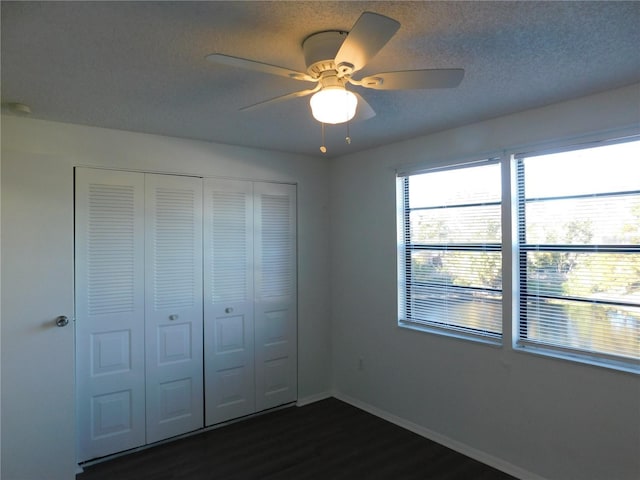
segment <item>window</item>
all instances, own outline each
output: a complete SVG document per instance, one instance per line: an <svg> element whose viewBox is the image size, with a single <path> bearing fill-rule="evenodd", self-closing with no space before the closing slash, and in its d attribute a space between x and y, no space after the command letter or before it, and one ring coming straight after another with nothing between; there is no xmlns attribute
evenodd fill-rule
<svg viewBox="0 0 640 480"><path fill-rule="evenodd" d="M594 147L568 150L551 154L535 154L518 157L515 162L518 204L519 277L520 292L517 342L519 346L537 348L598 361L618 361L635 363L640 357L640 139L604 144Z"/></svg>
<svg viewBox="0 0 640 480"><path fill-rule="evenodd" d="M505 151L503 158L512 158L511 162L503 163L495 159L398 175L398 324L403 327L501 344L504 328L508 345L521 350L640 373L640 135L626 138L517 155ZM502 275L508 275L509 291L502 291Z"/></svg>
<svg viewBox="0 0 640 480"><path fill-rule="evenodd" d="M399 325L470 337L499 341L502 330L501 188L500 163L495 160L398 177L398 215Z"/></svg>

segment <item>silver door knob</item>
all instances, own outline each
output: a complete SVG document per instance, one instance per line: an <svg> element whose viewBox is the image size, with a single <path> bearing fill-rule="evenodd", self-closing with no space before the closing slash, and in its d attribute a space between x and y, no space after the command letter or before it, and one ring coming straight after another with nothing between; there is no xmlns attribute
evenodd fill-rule
<svg viewBox="0 0 640 480"><path fill-rule="evenodd" d="M169 315L169 320L174 321L172 320L176 320L180 317L176 314Z"/></svg>
<svg viewBox="0 0 640 480"><path fill-rule="evenodd" d="M58 316L55 320L56 325L59 327L63 327L67 325L68 325L69 321L67 316Z"/></svg>

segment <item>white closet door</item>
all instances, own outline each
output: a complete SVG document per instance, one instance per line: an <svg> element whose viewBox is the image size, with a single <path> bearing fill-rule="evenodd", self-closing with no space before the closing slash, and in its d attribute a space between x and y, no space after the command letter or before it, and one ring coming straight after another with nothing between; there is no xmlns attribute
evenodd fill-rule
<svg viewBox="0 0 640 480"><path fill-rule="evenodd" d="M146 217L145 257L146 261L145 314L146 344L146 394L147 444L203 427L202 304L202 179L190 177L146 174L145 179Z"/></svg>
<svg viewBox="0 0 640 480"><path fill-rule="evenodd" d="M297 400L297 324L296 227L296 189L294 185L259 183L254 183L255 212L255 322L256 406L258 411Z"/></svg>
<svg viewBox="0 0 640 480"><path fill-rule="evenodd" d="M253 198L251 182L205 179L204 263L205 267L204 284L205 299L204 322L206 426L255 412L253 305Z"/></svg>
<svg viewBox="0 0 640 480"><path fill-rule="evenodd" d="M145 444L144 329L144 174L77 168L76 174L76 352L78 439L78 461L84 461Z"/></svg>

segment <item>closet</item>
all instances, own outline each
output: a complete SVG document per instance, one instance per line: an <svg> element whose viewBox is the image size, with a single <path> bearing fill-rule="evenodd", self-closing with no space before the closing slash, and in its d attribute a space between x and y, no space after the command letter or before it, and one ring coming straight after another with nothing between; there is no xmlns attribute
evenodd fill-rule
<svg viewBox="0 0 640 480"><path fill-rule="evenodd" d="M79 462L134 448L296 400L296 235L295 186L291 185L81 168L76 168L76 374Z"/></svg>
<svg viewBox="0 0 640 480"><path fill-rule="evenodd" d="M297 397L296 270L296 254L295 189L293 185L211 179L205 179L205 318L204 325L206 426L293 401Z"/></svg>

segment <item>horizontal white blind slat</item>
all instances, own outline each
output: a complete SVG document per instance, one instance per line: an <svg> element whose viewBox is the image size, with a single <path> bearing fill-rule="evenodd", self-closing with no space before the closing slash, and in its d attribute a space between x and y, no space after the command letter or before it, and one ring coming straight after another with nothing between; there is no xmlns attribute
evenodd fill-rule
<svg viewBox="0 0 640 480"><path fill-rule="evenodd" d="M420 325L478 336L497 337L502 331L501 187L499 163L491 163L415 175L403 178L402 185L404 198L402 236L404 258L398 258L405 277L399 297L406 303L400 324Z"/></svg>
<svg viewBox="0 0 640 480"><path fill-rule="evenodd" d="M563 351L567 349L593 357L640 360L640 162L640 140L634 139L629 142L518 159L517 167L520 288L519 343Z"/></svg>

